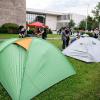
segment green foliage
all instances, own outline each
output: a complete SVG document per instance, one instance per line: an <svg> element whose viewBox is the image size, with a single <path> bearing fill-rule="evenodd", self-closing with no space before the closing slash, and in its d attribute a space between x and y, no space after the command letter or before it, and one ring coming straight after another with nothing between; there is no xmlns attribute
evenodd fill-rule
<svg viewBox="0 0 100 100"><path fill-rule="evenodd" d="M42 16L37 16L35 20L36 21L40 21L38 22L44 23L45 22L45 18Z"/></svg>
<svg viewBox="0 0 100 100"><path fill-rule="evenodd" d="M87 19L87 28L89 31L92 30L93 26L92 27L93 23L92 25L93 21L92 17L88 16Z"/></svg>
<svg viewBox="0 0 100 100"><path fill-rule="evenodd" d="M84 20L82 21L81 21L79 25L79 29L84 30L85 30L86 26L86 21Z"/></svg>
<svg viewBox="0 0 100 100"><path fill-rule="evenodd" d="M71 19L69 23L68 24L69 27L71 28L75 26L75 22Z"/></svg>
<svg viewBox="0 0 100 100"><path fill-rule="evenodd" d="M98 23L95 18L90 17L92 16L87 16L87 19L80 22L79 27L80 29L85 30L86 29L90 31L91 30L93 30L98 27Z"/></svg>
<svg viewBox="0 0 100 100"><path fill-rule="evenodd" d="M97 20L100 21L100 2L98 2L97 6L95 8L92 12Z"/></svg>
<svg viewBox="0 0 100 100"><path fill-rule="evenodd" d="M89 32L85 33L87 34L91 37L93 37L93 33Z"/></svg>
<svg viewBox="0 0 100 100"><path fill-rule="evenodd" d="M98 24L98 28L100 28L100 3L99 1L97 5L92 12L94 14L95 20L96 20Z"/></svg>
<svg viewBox="0 0 100 100"><path fill-rule="evenodd" d="M3 24L0 28L0 33L9 33L13 34L14 33L18 33L18 27L20 27L16 24L12 23L7 23Z"/></svg>
<svg viewBox="0 0 100 100"><path fill-rule="evenodd" d="M78 27L74 27L74 30L78 31L80 29Z"/></svg>
<svg viewBox="0 0 100 100"><path fill-rule="evenodd" d="M89 32L84 33L86 32L82 33L85 34L86 34L90 36L91 37L93 37L93 33Z"/></svg>
<svg viewBox="0 0 100 100"><path fill-rule="evenodd" d="M27 31L27 34L33 34L33 32L34 31L31 30Z"/></svg>
<svg viewBox="0 0 100 100"><path fill-rule="evenodd" d="M7 29L6 29L2 27L0 27L0 34L3 33L7 33Z"/></svg>
<svg viewBox="0 0 100 100"><path fill-rule="evenodd" d="M93 30L97 28L98 27L98 23L94 17L92 24L92 28Z"/></svg>
<svg viewBox="0 0 100 100"><path fill-rule="evenodd" d="M80 22L79 28L82 29L92 30L98 27L99 29L100 27L100 3L99 1L97 5L92 12L94 15L94 17L92 17L88 16L87 19Z"/></svg>

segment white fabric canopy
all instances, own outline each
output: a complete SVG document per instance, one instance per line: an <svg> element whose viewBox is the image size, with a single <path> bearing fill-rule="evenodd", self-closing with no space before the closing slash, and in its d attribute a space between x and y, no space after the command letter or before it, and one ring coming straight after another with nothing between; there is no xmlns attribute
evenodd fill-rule
<svg viewBox="0 0 100 100"><path fill-rule="evenodd" d="M83 37L85 38L81 38L75 41L71 44L68 46L70 47L68 47L62 52L63 54L77 59L87 62L100 62L100 41L96 39L89 37Z"/></svg>

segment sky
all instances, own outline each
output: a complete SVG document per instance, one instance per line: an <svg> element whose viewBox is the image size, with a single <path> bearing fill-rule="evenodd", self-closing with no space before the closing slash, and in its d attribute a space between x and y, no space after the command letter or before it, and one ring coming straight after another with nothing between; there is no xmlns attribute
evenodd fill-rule
<svg viewBox="0 0 100 100"><path fill-rule="evenodd" d="M26 0L26 7L29 8L40 9L44 9L52 11L65 12L70 13L68 12L73 13L74 13L82 15L86 15L90 14L91 16L91 12L97 4L99 1L100 3L100 0Z"/></svg>

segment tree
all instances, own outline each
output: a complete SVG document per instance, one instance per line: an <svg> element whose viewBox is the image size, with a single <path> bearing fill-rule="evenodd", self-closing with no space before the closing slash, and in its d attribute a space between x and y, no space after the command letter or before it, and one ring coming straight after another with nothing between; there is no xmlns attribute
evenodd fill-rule
<svg viewBox="0 0 100 100"><path fill-rule="evenodd" d="M90 16L88 16L87 19L87 30L89 30L89 31L93 29L94 29L95 25L95 20L92 20L94 19ZM94 27L93 25L94 22Z"/></svg>
<svg viewBox="0 0 100 100"><path fill-rule="evenodd" d="M45 18L42 16L37 16L35 21L38 21L42 23L45 23Z"/></svg>
<svg viewBox="0 0 100 100"><path fill-rule="evenodd" d="M92 28L93 30L97 28L98 27L98 23L95 19L94 17L92 23L93 21L92 26Z"/></svg>
<svg viewBox="0 0 100 100"><path fill-rule="evenodd" d="M82 21L81 21L79 25L79 29L85 30L86 26L86 21L84 20Z"/></svg>
<svg viewBox="0 0 100 100"><path fill-rule="evenodd" d="M75 26L75 22L71 19L69 23L68 24L69 27L71 28Z"/></svg>
<svg viewBox="0 0 100 100"><path fill-rule="evenodd" d="M79 25L79 28L85 30L89 30L89 31L94 29L97 28L98 24L96 20L95 19L95 18L90 17L92 16L88 16L86 20L81 21Z"/></svg>
<svg viewBox="0 0 100 100"><path fill-rule="evenodd" d="M94 18L90 16L87 16L87 19L80 22L79 27L81 29L85 29L90 30L94 29L98 27L100 30L100 2L99 2L92 12L94 14Z"/></svg>
<svg viewBox="0 0 100 100"><path fill-rule="evenodd" d="M92 12L94 15L95 19L98 23L98 26L100 30L100 3L99 1L97 5Z"/></svg>

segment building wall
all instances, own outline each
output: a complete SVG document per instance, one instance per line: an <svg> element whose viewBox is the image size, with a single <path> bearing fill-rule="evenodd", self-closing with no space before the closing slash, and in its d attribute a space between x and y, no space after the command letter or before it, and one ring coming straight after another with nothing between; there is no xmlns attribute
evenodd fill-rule
<svg viewBox="0 0 100 100"><path fill-rule="evenodd" d="M26 0L0 0L0 25L4 24L5 23L15 23L19 25L25 25L26 23Z"/></svg>
<svg viewBox="0 0 100 100"><path fill-rule="evenodd" d="M80 22L86 18L86 16L77 14L66 14L68 15L59 16L58 21L57 28L60 29L61 27L65 27L69 25L68 24L72 18L73 22L74 21L76 26L78 26Z"/></svg>
<svg viewBox="0 0 100 100"><path fill-rule="evenodd" d="M31 23L35 21L39 21L35 19L37 18L36 17L40 16L44 18L44 21L43 21L45 24L45 14L40 14L28 11L26 11L26 21L27 23Z"/></svg>
<svg viewBox="0 0 100 100"><path fill-rule="evenodd" d="M69 13L60 13L58 14L57 12L57 14L53 12L43 11L31 9L29 9L25 12L27 13L26 16L27 23L28 21L29 23L33 21L35 19L37 15L44 16L45 19L46 17L45 24L51 28L51 30L57 30L61 28L61 27L65 27L68 26L69 21L72 19L73 19L76 24L76 27L80 22L81 21L86 18L86 16L77 14Z"/></svg>
<svg viewBox="0 0 100 100"><path fill-rule="evenodd" d="M50 27L48 28L51 28L51 30L56 30L57 26L57 16L55 15L46 15L46 25Z"/></svg>

